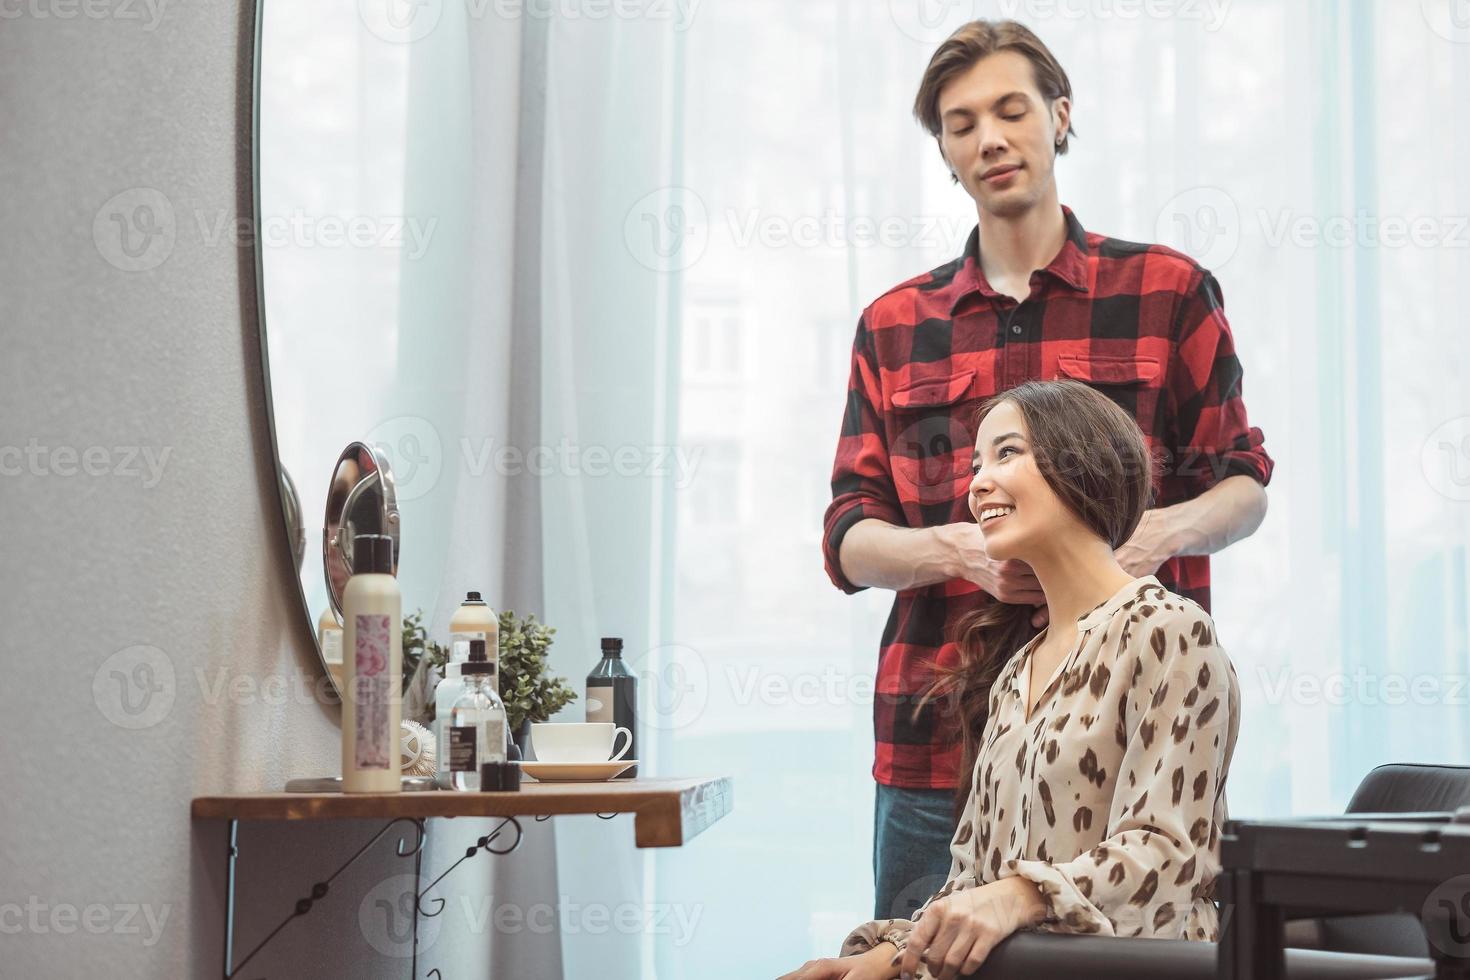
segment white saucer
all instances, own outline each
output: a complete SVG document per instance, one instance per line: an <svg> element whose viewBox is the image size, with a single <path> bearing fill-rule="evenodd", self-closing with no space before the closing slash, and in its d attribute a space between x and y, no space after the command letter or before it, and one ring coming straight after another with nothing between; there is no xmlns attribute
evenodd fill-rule
<svg viewBox="0 0 1470 980"><path fill-rule="evenodd" d="M624 759L604 762L557 762L523 761L519 764L523 772L539 781L607 781L635 764L639 761Z"/></svg>

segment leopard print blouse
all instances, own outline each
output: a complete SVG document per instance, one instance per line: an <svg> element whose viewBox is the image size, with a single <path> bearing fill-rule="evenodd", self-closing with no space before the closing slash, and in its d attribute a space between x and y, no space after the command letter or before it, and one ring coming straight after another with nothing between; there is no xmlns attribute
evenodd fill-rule
<svg viewBox="0 0 1470 980"><path fill-rule="evenodd" d="M860 953L887 939L902 949L912 928L929 904L953 892L1018 874L1036 883L1048 907L1042 931L1215 941L1218 930L1217 910L1211 899L1219 866L1219 833L1227 816L1224 787L1238 729L1240 696L1234 669L1217 640L1211 617L1194 602L1166 590L1153 575L1133 581L1079 620L1077 643L1056 670L1028 720L1026 716L1030 656L1045 632L1011 657L994 684L966 813L951 842L952 865L947 882L912 918L865 922L843 941L842 956Z"/></svg>

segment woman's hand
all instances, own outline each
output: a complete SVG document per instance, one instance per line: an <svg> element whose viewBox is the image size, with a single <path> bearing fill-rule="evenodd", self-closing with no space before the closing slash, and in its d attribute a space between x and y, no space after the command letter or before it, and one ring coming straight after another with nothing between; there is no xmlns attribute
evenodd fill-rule
<svg viewBox="0 0 1470 980"><path fill-rule="evenodd" d="M996 945L1020 928L1040 920L1045 911L1045 905L1035 885L1023 878L1011 877L978 887L958 890L931 904L924 910L908 940L900 965L900 976L912 976L922 962L937 980L954 980L979 968Z"/></svg>
<svg viewBox="0 0 1470 980"><path fill-rule="evenodd" d="M782 976L777 980L893 980L897 975L897 968L893 964L896 947L891 942L884 942L865 953L842 957L812 960L796 970Z"/></svg>

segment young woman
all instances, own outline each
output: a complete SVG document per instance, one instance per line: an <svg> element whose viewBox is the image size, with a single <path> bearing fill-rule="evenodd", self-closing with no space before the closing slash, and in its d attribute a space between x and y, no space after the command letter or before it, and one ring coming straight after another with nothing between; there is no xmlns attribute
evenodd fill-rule
<svg viewBox="0 0 1470 980"><path fill-rule="evenodd" d="M1133 578L1113 555L1135 529L1151 499L1152 465L1137 423L1104 395L1076 381L1024 383L988 401L981 409L968 502L992 558L1022 560L1033 569L1046 595L1050 624L1032 638L1029 607L993 605L960 625L960 661L936 689L958 712L963 750L960 820L952 841L949 880L912 918L865 923L848 935L839 958L812 961L782 980L869 980L907 976L948 980L976 970L996 944L1017 929L1204 940L1217 938L1217 912L1211 898L1218 869L1218 836L1226 815L1224 787L1238 728L1239 696L1235 673L1215 634L1213 621L1198 605L1163 588L1154 576Z"/></svg>

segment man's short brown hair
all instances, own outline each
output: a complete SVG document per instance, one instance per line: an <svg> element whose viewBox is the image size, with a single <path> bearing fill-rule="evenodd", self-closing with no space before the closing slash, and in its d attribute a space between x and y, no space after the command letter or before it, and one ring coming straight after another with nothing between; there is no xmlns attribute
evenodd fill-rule
<svg viewBox="0 0 1470 980"><path fill-rule="evenodd" d="M1037 88L1050 106L1059 97L1071 99L1072 91L1067 74L1043 42L1028 28L1013 20L994 21L976 20L962 26L939 46L925 71L914 104L914 114L928 132L939 141L942 133L942 123L939 114L939 97L944 86L982 59L998 51L1013 50L1025 56L1031 63ZM1067 131L1057 149L1057 154L1065 154L1076 131L1069 121Z"/></svg>

